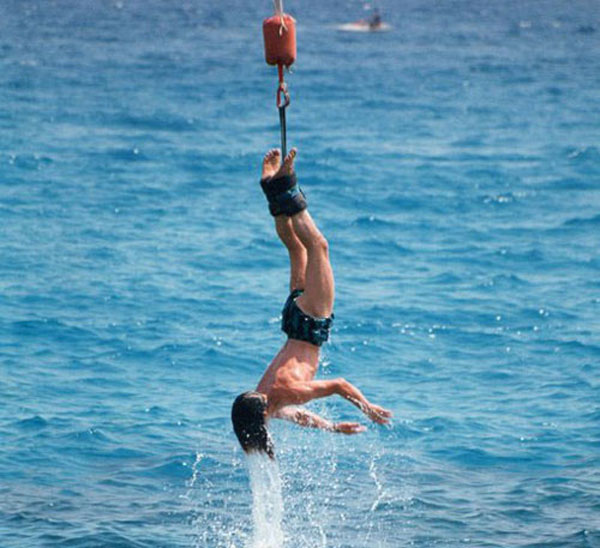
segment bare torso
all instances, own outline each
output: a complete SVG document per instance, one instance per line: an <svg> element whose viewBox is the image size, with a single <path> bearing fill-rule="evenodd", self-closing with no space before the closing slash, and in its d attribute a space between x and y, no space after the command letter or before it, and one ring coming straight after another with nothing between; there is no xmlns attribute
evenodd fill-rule
<svg viewBox="0 0 600 548"><path fill-rule="evenodd" d="M259 382L256 391L267 395L269 406L269 414L273 414L284 406L296 403L292 396L294 386L314 379L318 369L319 353L319 348L309 343L289 338L282 348L269 365Z"/></svg>

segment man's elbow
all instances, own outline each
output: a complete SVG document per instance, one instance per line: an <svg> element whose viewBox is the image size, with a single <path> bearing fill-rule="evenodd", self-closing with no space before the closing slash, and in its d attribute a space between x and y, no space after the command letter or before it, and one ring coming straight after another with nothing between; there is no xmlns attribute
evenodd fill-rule
<svg viewBox="0 0 600 548"><path fill-rule="evenodd" d="M339 395L344 396L348 393L350 384L346 379L342 378L337 378L339 379L335 379L334 393Z"/></svg>

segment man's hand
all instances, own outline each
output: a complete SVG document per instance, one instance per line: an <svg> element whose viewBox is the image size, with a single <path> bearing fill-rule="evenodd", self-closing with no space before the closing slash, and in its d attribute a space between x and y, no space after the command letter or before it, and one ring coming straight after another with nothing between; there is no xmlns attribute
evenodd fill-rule
<svg viewBox="0 0 600 548"><path fill-rule="evenodd" d="M389 424L389 420L392 416L391 411L387 410L380 406L373 404L369 403L366 408L365 412L370 419L375 422L379 424Z"/></svg>
<svg viewBox="0 0 600 548"><path fill-rule="evenodd" d="M380 424L389 424L389 420L392 416L391 411L375 404L369 402L360 391L360 390L344 379L337 379L332 382L337 382L337 387L336 392L351 402L367 415L373 422Z"/></svg>
<svg viewBox="0 0 600 548"><path fill-rule="evenodd" d="M333 431L335 432L342 433L348 435L356 434L367 431L367 428L365 426L358 423L348 422L341 422L333 424Z"/></svg>

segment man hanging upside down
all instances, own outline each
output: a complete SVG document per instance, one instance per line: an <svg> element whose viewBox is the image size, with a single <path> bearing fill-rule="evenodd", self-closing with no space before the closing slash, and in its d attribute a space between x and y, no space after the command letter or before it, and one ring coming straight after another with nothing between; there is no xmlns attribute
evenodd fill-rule
<svg viewBox="0 0 600 548"><path fill-rule="evenodd" d="M348 434L355 434L367 430L362 424L351 422L333 423L299 406L311 400L337 394L350 401L376 423L388 424L391 412L368 401L360 390L344 379L314 380L318 367L320 347L328 338L333 319L334 281L328 253L328 243L316 226L308 211L305 197L297 184L293 166L296 150L292 149L281 164L279 150L271 150L264 157L260 184L267 198L270 212L274 217L277 234L288 250L291 268L290 293L282 312L282 329L289 338L267 368L256 389L239 395L232 405L232 419L234 430L245 452L262 452L274 458L273 444L266 425L270 418L287 419L300 425Z"/></svg>

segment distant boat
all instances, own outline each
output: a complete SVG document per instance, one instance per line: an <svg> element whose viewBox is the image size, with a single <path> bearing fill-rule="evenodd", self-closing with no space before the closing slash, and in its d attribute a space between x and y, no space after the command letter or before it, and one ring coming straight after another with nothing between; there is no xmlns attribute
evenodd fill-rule
<svg viewBox="0 0 600 548"><path fill-rule="evenodd" d="M391 30L391 25L383 22L378 10L376 10L369 19L363 19L358 21L337 26L338 30L349 32L379 32Z"/></svg>
<svg viewBox="0 0 600 548"><path fill-rule="evenodd" d="M388 31L392 28L389 24L381 22L376 25L372 25L368 20L361 20L356 22L343 24L336 26L337 30L348 32L383 32Z"/></svg>

